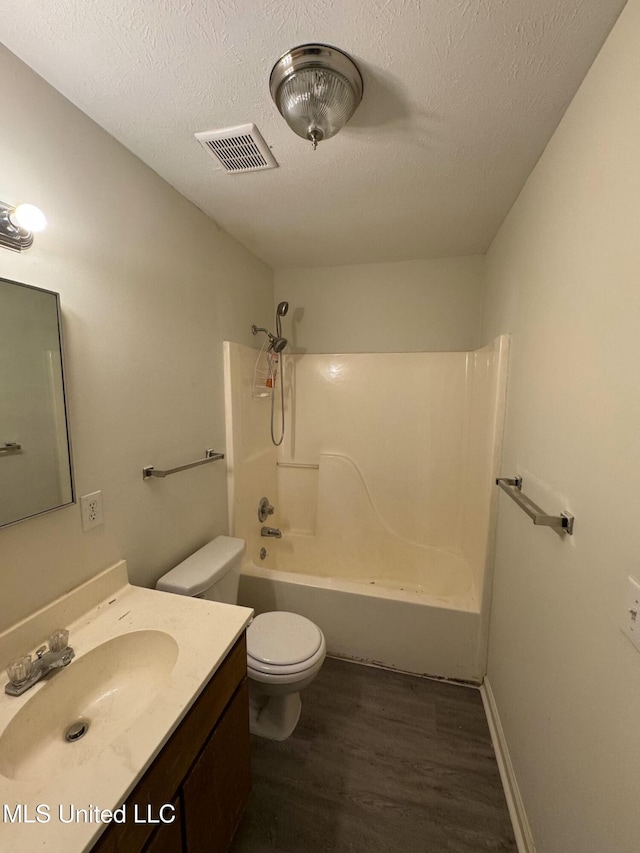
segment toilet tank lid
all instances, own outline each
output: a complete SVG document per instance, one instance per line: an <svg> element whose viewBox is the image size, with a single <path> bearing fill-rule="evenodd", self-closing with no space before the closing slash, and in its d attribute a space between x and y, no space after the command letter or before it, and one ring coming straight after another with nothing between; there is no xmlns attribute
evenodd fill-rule
<svg viewBox="0 0 640 853"><path fill-rule="evenodd" d="M155 589L190 596L197 596L210 587L224 575L234 563L239 560L245 550L245 540L222 535L217 537L195 552L159 579Z"/></svg>

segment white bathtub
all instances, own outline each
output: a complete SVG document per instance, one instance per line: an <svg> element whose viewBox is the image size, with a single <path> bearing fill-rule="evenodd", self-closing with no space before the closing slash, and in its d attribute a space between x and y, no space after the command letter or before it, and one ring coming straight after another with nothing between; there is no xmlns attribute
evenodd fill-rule
<svg viewBox="0 0 640 853"><path fill-rule="evenodd" d="M478 682L484 676L491 583L490 574L506 372L507 339L503 337L473 353L296 354L284 356L286 436L279 449L270 445L270 400L254 396L256 351L237 344L225 343L226 418L230 533L246 540L247 552L240 585L240 602L263 612L275 609L296 611L314 620L325 633L329 653L411 672ZM273 515L260 520L256 510L265 495L275 508ZM281 529L282 539L265 538L261 534L263 524Z"/></svg>
<svg viewBox="0 0 640 853"><path fill-rule="evenodd" d="M447 551L404 543L390 538L386 541L365 536L355 547L352 539L346 536L320 539L290 531L283 531L283 538L275 543L266 543L271 556L275 550L277 566L272 566L268 558L266 568L277 568L280 572L326 580L339 579L353 592L422 603L429 602L436 606L474 611L479 609L471 568L462 556Z"/></svg>
<svg viewBox="0 0 640 853"><path fill-rule="evenodd" d="M427 594L414 588L402 586L394 588L378 580L347 580L271 569L248 563L242 570L239 603L252 607L259 613L275 610L289 610L306 616L320 626L325 635L329 654L415 673L480 683L483 675L483 655L480 641L481 619L470 588L444 596Z"/></svg>

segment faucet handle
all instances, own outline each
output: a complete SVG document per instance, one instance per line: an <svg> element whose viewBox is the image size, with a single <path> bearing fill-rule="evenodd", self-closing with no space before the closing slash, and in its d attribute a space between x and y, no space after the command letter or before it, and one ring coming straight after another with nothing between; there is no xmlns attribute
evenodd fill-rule
<svg viewBox="0 0 640 853"><path fill-rule="evenodd" d="M275 510L274 506L270 504L269 499L265 496L260 499L258 511L258 515L259 521L264 523L267 519L267 516L273 514Z"/></svg>
<svg viewBox="0 0 640 853"><path fill-rule="evenodd" d="M32 669L32 662L31 655L27 654L15 660L7 667L6 671L10 681L14 684L19 685L26 681L30 674Z"/></svg>
<svg viewBox="0 0 640 853"><path fill-rule="evenodd" d="M48 640L50 650L53 652L57 652L67 648L69 639L69 631L66 629L56 629L50 636Z"/></svg>

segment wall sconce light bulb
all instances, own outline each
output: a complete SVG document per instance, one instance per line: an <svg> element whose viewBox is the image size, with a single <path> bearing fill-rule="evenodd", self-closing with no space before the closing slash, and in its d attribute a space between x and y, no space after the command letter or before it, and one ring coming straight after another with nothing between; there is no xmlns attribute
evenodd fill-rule
<svg viewBox="0 0 640 853"><path fill-rule="evenodd" d="M34 233L41 231L46 227L47 223L45 215L36 205L28 204L19 204L10 215L11 222L24 230Z"/></svg>

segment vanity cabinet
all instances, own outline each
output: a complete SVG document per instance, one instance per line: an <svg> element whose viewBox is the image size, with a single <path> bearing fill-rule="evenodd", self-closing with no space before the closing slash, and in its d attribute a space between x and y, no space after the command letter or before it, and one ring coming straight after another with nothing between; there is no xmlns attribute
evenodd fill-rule
<svg viewBox="0 0 640 853"><path fill-rule="evenodd" d="M248 686L246 675L246 644L244 634L237 642L184 719L126 801L126 823L112 823L94 845L91 853L224 853L230 845L248 800L250 785ZM160 819L160 809L168 803L176 810L164 809L165 817L176 816L172 823L147 822Z"/></svg>
<svg viewBox="0 0 640 853"><path fill-rule="evenodd" d="M175 810L175 820L173 823L160 826L153 833L148 843L144 848L144 853L174 853L183 849L182 834L182 824L181 801L178 797L173 803Z"/></svg>

